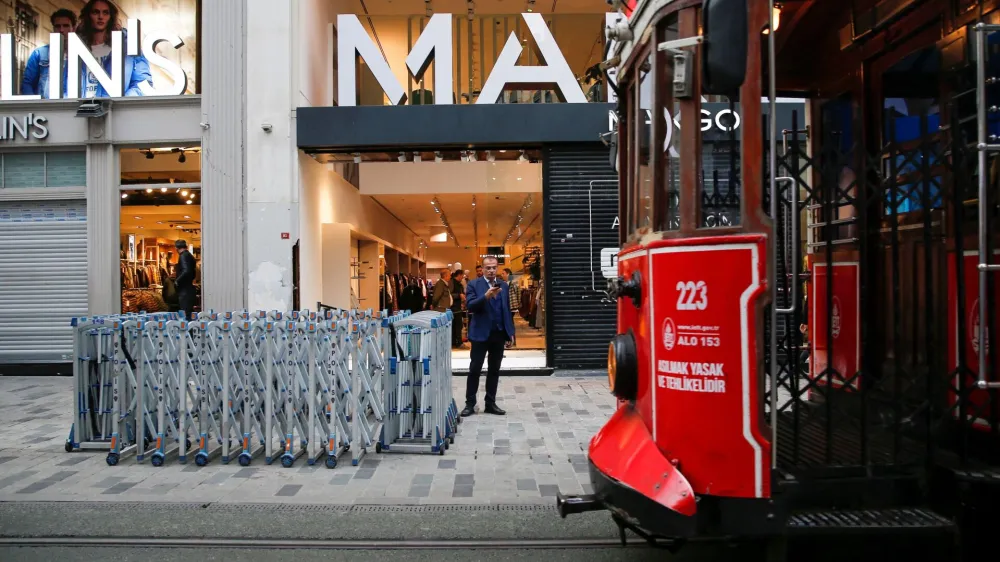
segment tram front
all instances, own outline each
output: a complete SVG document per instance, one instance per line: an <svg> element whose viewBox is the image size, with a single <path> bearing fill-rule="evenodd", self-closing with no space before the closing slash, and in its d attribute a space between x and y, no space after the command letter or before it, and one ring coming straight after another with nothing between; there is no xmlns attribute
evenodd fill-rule
<svg viewBox="0 0 1000 562"><path fill-rule="evenodd" d="M771 222L762 204L765 181L772 190L781 179L765 180L762 121L738 116L762 115L762 55L768 48L769 3L743 0L653 0L635 3L607 33L613 45L607 65L617 67L618 123L616 142L622 234L617 276L608 289L618 302L617 332L608 349L608 378L620 407L591 441L588 452L593 495L557 497L560 515L608 509L621 530L629 529L650 540L730 535L765 536L782 532L787 519L771 501L771 440L765 413L764 322L771 296L768 281L772 276Z"/></svg>

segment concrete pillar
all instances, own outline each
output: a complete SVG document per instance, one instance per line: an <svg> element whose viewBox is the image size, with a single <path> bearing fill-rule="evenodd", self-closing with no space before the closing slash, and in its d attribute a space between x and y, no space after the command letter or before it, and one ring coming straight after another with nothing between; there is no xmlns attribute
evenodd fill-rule
<svg viewBox="0 0 1000 562"><path fill-rule="evenodd" d="M120 312L119 237L120 195L118 189L119 182L116 152L109 140L89 145L87 151L87 182L88 302L90 315L102 315ZM95 138L95 129L103 130L103 122L90 123L91 138Z"/></svg>
<svg viewBox="0 0 1000 562"><path fill-rule="evenodd" d="M202 150L202 191L201 195L203 246L202 261L203 309L239 310L247 307L247 243L244 219L246 211L245 121L246 65L244 54L247 44L247 3L240 1L215 1L202 3L202 56L201 85L203 127Z"/></svg>

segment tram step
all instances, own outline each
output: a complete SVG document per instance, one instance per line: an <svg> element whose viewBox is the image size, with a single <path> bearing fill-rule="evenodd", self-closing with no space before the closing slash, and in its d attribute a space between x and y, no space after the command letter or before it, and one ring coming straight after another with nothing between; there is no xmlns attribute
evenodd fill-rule
<svg viewBox="0 0 1000 562"><path fill-rule="evenodd" d="M843 532L871 532L876 533L926 531L932 530L953 531L957 528L953 521L931 510L923 508L891 508L887 509L853 510L821 510L793 513L788 520L788 529L790 533Z"/></svg>
<svg viewBox="0 0 1000 562"><path fill-rule="evenodd" d="M979 484L1000 485L1000 469L991 469L979 470L974 469L970 470L954 470L955 479L964 482Z"/></svg>

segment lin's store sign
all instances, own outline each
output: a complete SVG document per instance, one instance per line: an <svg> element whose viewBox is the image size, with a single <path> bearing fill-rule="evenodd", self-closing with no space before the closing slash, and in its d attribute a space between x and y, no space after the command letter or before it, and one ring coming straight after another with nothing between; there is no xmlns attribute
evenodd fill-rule
<svg viewBox="0 0 1000 562"><path fill-rule="evenodd" d="M140 45L141 27L139 19L132 18L127 20L126 30L111 31L110 72L106 69L77 34L69 32L66 36L66 58L55 56L49 57L47 99L76 99L94 96L93 91L85 91L81 96L81 84L89 74L107 93L107 97L118 98L126 95L155 96L182 95L187 87L187 76L180 65L156 53L155 48L164 41L179 50L185 43L178 35L164 32L147 33ZM40 94L15 94L14 35L3 33L0 37L0 99L7 101L22 101L39 100L44 97ZM131 77L126 75L128 57L142 56L151 65L161 68L171 79L171 84L164 86L154 86L151 80L143 81L131 88ZM63 53L63 35L52 32L49 36L49 52ZM66 66L66 85L62 84L64 62ZM81 64L87 72L81 73Z"/></svg>

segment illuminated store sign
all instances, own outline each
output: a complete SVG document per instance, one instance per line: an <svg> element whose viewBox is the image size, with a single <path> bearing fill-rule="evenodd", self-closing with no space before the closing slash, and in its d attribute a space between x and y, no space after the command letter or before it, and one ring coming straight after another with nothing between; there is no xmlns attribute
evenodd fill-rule
<svg viewBox="0 0 1000 562"><path fill-rule="evenodd" d="M76 99L88 97L105 97L182 95L187 88L187 75L179 64L160 55L154 49L163 41L178 49L185 44L177 34L161 32L147 33L140 46L140 20L128 18L126 30L111 31L110 60L110 72L76 33L66 34L66 57L48 56L48 65L40 70L47 73L47 99ZM14 73L14 35L4 33L0 38L0 72L2 79L0 99L6 101L42 100L43 94L15 94ZM154 87L151 80L136 80L134 74L142 71L134 58L141 55L148 64L164 71L173 82L163 87ZM63 34L53 33L49 35L49 52L58 53L63 52ZM87 88L88 76L108 95L95 95L96 88ZM65 89L62 82L65 75ZM63 64L67 67L64 75Z"/></svg>
<svg viewBox="0 0 1000 562"><path fill-rule="evenodd" d="M541 14L533 13L521 13L544 66L516 66L523 48L515 33L510 34L475 103L480 104L494 104L504 90L532 89L554 89L562 100L572 103L587 103L586 96L557 45ZM356 56L363 59L392 104L399 105L406 103L406 92L395 76L380 50L365 30L357 16L353 14L340 14L337 19L338 77L338 103L343 106L357 106L357 93ZM436 14L431 17L406 58L406 66L415 79L420 80L433 60L437 68L448 70L434 73L435 104L453 104L454 89L452 73L454 53L453 18L451 14Z"/></svg>

